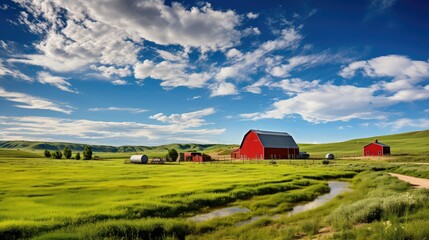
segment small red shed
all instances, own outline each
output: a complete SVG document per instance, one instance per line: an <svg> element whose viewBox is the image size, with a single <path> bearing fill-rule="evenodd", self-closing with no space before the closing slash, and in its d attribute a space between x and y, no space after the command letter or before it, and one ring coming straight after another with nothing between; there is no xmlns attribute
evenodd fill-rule
<svg viewBox="0 0 429 240"><path fill-rule="evenodd" d="M211 157L208 155L197 152L186 152L184 153L180 153L180 161L187 161L200 162L211 161Z"/></svg>
<svg viewBox="0 0 429 240"><path fill-rule="evenodd" d="M245 135L243 139L239 149L235 150L231 154L231 158L242 159L288 159L299 158L299 148L292 136L287 133L283 132L278 132L255 130L249 130Z"/></svg>
<svg viewBox="0 0 429 240"><path fill-rule="evenodd" d="M377 156L390 155L390 146L387 145L379 142L377 141L379 140L375 139L374 142L367 145L363 147L363 150L364 156Z"/></svg>

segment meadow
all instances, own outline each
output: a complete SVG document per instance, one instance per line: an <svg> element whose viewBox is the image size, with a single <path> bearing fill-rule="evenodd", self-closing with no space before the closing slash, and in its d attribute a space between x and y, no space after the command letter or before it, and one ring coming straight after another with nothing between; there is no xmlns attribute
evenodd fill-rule
<svg viewBox="0 0 429 240"><path fill-rule="evenodd" d="M19 143L23 149L0 149L0 239L315 239L429 239L429 190L419 189L388 175L392 172L429 179L429 158L426 148L420 145L428 138L428 131L382 137L399 144L412 155L404 153L382 158L350 158L336 159L325 166L317 156L334 148L343 150L335 153L338 157L359 154L355 147L362 144L357 140L331 144L303 145L315 158L304 160L279 160L274 164L270 161L233 161L206 163L181 163L171 162L160 165L144 165L124 164L133 152L94 152L100 160L57 160L44 158L41 149L24 148L26 143ZM304 204L330 191L327 183L331 180L348 182L351 190L341 194L318 208L289 216L288 213L294 206ZM249 211L201 222L190 221L188 217L231 206L245 208ZM230 145L204 145L190 144L176 147L202 149L213 154L219 154L235 147ZM150 157L164 156L164 146L147 149L137 148ZM259 220L246 225L237 226L242 222L262 215Z"/></svg>

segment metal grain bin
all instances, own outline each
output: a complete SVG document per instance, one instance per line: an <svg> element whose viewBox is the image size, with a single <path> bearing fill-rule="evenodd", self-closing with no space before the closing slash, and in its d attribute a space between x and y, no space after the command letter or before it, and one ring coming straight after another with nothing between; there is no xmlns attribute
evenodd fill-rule
<svg viewBox="0 0 429 240"><path fill-rule="evenodd" d="M327 154L326 154L325 158L329 160L333 160L335 158L334 155L335 154L329 153Z"/></svg>
<svg viewBox="0 0 429 240"><path fill-rule="evenodd" d="M130 161L131 163L142 164L146 164L148 163L148 159L147 155L133 155L130 157Z"/></svg>

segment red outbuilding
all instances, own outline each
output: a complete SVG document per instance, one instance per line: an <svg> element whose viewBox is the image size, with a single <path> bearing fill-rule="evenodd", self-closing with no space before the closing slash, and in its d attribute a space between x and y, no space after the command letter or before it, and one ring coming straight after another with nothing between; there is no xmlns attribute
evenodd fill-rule
<svg viewBox="0 0 429 240"><path fill-rule="evenodd" d="M179 153L180 161L185 161L202 162L211 161L211 157L208 155L197 152L187 152L183 153Z"/></svg>
<svg viewBox="0 0 429 240"><path fill-rule="evenodd" d="M363 147L363 150L364 156L377 156L390 155L390 146L387 145L379 142L377 141L379 140L375 139L374 142L367 145Z"/></svg>
<svg viewBox="0 0 429 240"><path fill-rule="evenodd" d="M254 130L249 130L245 135L243 139L239 149L235 150L231 153L231 157L237 159L291 159L299 157L299 148L292 136L287 133L283 132L277 132Z"/></svg>

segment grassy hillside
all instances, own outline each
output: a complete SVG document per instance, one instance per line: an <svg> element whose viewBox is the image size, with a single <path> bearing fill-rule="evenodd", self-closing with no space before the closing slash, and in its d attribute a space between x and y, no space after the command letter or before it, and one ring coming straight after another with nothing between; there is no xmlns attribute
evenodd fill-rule
<svg viewBox="0 0 429 240"><path fill-rule="evenodd" d="M165 153L169 149L173 148L179 151L199 151L215 153L222 154L229 154L230 149L238 147L236 145L214 144L167 144L169 145L153 146L123 146L115 147L117 146L97 145L91 145L93 152L108 153L126 153L141 152L154 153L161 152ZM63 150L65 146L69 147L75 152L82 152L86 144L71 143L63 142L48 142L26 141L0 141L0 148L8 149L33 150L45 150L45 149L53 151L58 150Z"/></svg>
<svg viewBox="0 0 429 240"><path fill-rule="evenodd" d="M404 153L408 154L427 153L429 152L429 130L425 130L423 131L411 132L399 134L380 136L369 137L367 138L355 139L343 142L322 144L299 144L300 148L300 151L305 151L311 154L312 157L324 156L327 153L333 153L339 156L362 156L363 146L364 146L370 143L375 139L377 139L381 142L390 146L392 154L399 154Z"/></svg>

